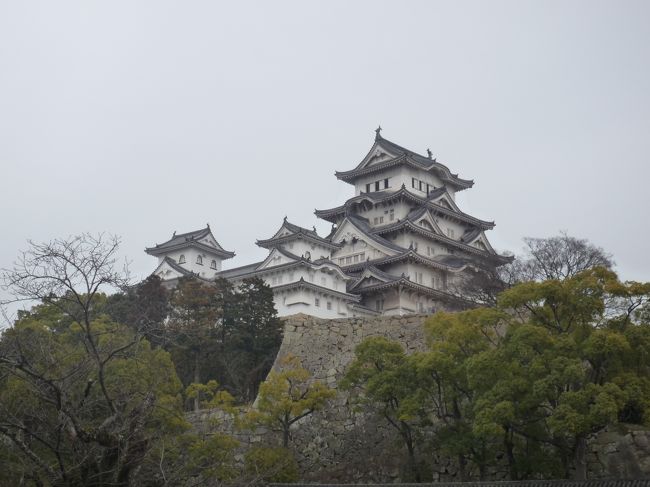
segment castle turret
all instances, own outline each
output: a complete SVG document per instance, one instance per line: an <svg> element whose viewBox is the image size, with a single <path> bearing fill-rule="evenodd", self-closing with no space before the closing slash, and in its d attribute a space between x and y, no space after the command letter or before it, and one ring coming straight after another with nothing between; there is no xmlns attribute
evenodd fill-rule
<svg viewBox="0 0 650 487"><path fill-rule="evenodd" d="M497 255L484 233L495 225L465 213L455 203L455 192L473 187L473 181L461 178L435 159L430 151L424 156L383 138L379 128L370 151L354 169L336 173L337 178L355 186L355 195L339 207L314 212L317 216L335 224L330 241L340 246L331 257L347 273L357 278L348 290L362 296L361 305L386 314L402 314L463 307L464 303L456 291L471 272L479 272L508 262L511 258Z"/></svg>
<svg viewBox="0 0 650 487"><path fill-rule="evenodd" d="M205 279L213 279L222 268L222 261L234 257L235 253L223 249L212 233L208 224L206 228L181 234L174 232L171 238L165 242L145 249L146 254L158 257L158 266L153 273L166 281L176 279L185 275L193 275Z"/></svg>

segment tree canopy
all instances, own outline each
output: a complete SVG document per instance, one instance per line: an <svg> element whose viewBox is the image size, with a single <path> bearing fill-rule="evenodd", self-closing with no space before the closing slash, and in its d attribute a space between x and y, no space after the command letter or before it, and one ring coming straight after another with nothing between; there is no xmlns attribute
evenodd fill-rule
<svg viewBox="0 0 650 487"><path fill-rule="evenodd" d="M485 478L487 469L505 467L512 480L531 478L586 477L586 441L588 436L622 420L650 425L650 370L648 364L650 325L647 312L650 283L621 282L613 271L595 266L564 278L520 283L500 293L495 307L474 309L457 313L436 313L425 323L430 346L427 351L407 356L398 343L381 338L369 338L356 348L356 358L347 372L346 382L357 387L361 399L400 430L408 431L410 437L433 435L432 448L455 459L461 479ZM425 443L411 445L405 440L408 462L413 466L413 456Z"/></svg>

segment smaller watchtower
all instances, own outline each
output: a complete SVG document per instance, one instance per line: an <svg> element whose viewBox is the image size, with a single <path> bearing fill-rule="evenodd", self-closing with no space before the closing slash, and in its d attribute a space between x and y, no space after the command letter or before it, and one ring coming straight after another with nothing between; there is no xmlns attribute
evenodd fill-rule
<svg viewBox="0 0 650 487"><path fill-rule="evenodd" d="M158 266L153 273L165 281L174 280L186 275L194 275L204 279L210 280L215 278L217 274L222 268L222 261L234 257L236 253L223 249L212 233L209 224L203 229L181 234L174 233L168 241L145 249L146 254L158 257Z"/></svg>

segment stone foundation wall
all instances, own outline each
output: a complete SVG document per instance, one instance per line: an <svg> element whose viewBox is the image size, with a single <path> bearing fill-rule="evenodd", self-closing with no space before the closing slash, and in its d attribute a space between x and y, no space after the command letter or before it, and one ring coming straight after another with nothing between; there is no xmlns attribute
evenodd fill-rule
<svg viewBox="0 0 650 487"><path fill-rule="evenodd" d="M326 410L314 413L297 423L292 440L304 481L326 483L393 482L404 479L401 469L404 463L402 444L393 428L375 415L354 411L345 392L340 391ZM409 353L426 349L426 342L423 327L427 315L393 316L329 320L303 315L295 315L285 319L285 334L276 362L287 353L299 357L304 367L309 370L314 378L335 389L354 357L354 348L369 336L383 336L400 342ZM650 432L638 428L623 431L620 427L615 431L604 432L590 442L589 470L591 478L631 478L650 477ZM231 429L227 419L207 411L192 415L193 424L205 431L215 428L214 419L220 419L218 429L227 431ZM455 467L449 461L441 459L430 476L435 481L457 481ZM271 434L248 435L237 432L236 437L244 444L278 442ZM429 456L427 464L434 463Z"/></svg>

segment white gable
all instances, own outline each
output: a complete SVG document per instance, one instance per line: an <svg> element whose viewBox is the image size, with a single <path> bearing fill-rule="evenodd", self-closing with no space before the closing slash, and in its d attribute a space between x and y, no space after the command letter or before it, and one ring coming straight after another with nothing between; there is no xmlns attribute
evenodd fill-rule
<svg viewBox="0 0 650 487"><path fill-rule="evenodd" d="M156 270L152 273L164 280L178 279L184 276L184 274L175 269L165 260L163 260Z"/></svg>
<svg viewBox="0 0 650 487"><path fill-rule="evenodd" d="M424 214L416 220L416 224L434 233L443 234L443 233L435 219L428 210Z"/></svg>
<svg viewBox="0 0 650 487"><path fill-rule="evenodd" d="M434 200L432 200L435 204L457 212L461 212L459 208L451 196L447 193L443 193L441 196Z"/></svg>
<svg viewBox="0 0 650 487"><path fill-rule="evenodd" d="M473 246L479 249L487 251L492 253L496 253L486 237L484 232L481 232L475 239L468 243Z"/></svg>
<svg viewBox="0 0 650 487"><path fill-rule="evenodd" d="M381 140L379 140L374 143L372 148L366 156L356 168L358 169L371 166L385 161L396 157L400 154L390 151L381 144Z"/></svg>
<svg viewBox="0 0 650 487"><path fill-rule="evenodd" d="M341 244L345 239L345 244L343 248L338 251L333 255L337 256L346 253L347 247L350 247L352 242L356 241L355 246L359 246L361 249L364 245L370 249L375 250L385 255L397 255L397 251L378 242L363 232L349 220L345 219L332 238L332 242Z"/></svg>
<svg viewBox="0 0 650 487"><path fill-rule="evenodd" d="M267 257L256 269L257 270L265 269L292 262L297 262L297 259L289 257L275 248L273 248Z"/></svg>
<svg viewBox="0 0 650 487"><path fill-rule="evenodd" d="M282 225L282 227L271 237L272 239L277 238L288 236L294 234L294 232L289 229L284 225Z"/></svg>

